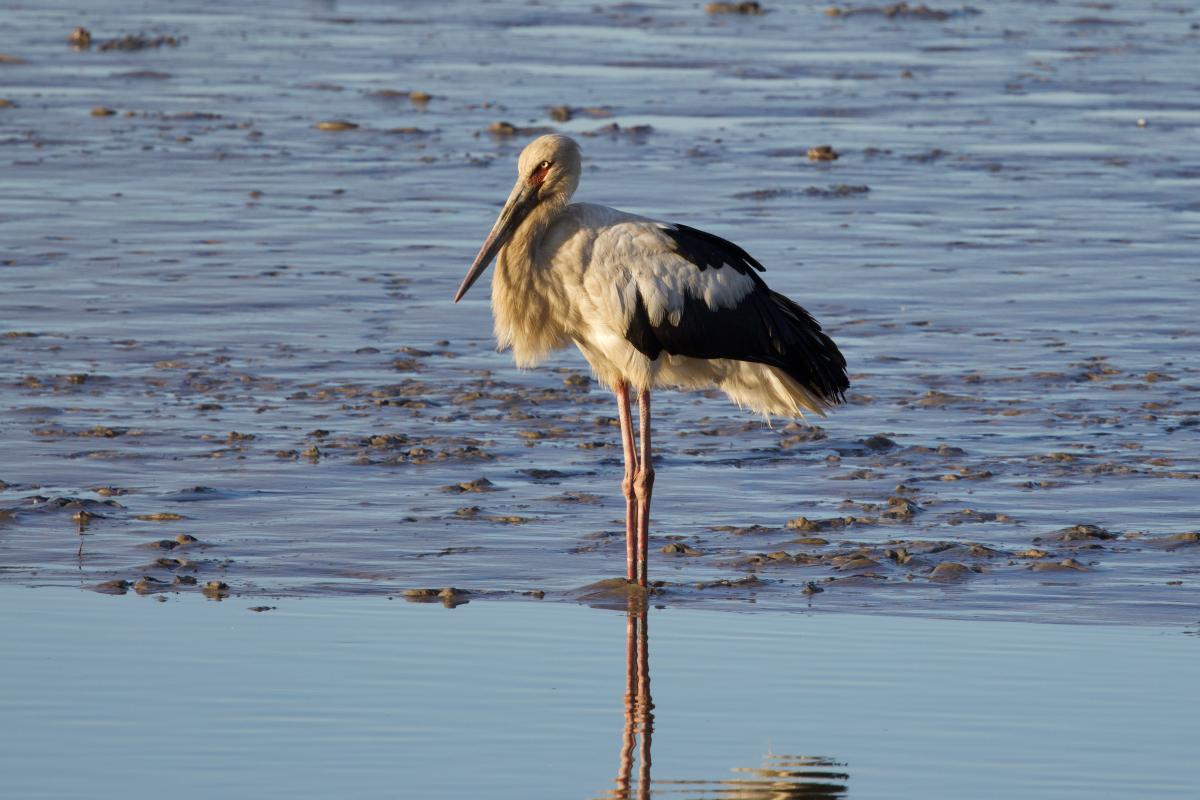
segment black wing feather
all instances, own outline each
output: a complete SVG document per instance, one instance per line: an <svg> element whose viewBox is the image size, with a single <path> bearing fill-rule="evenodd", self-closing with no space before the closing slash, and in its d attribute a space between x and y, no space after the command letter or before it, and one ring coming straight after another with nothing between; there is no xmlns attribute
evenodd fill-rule
<svg viewBox="0 0 1200 800"><path fill-rule="evenodd" d="M652 323L640 291L636 294L634 310L625 334L628 341L652 361L662 353L705 359L730 359L766 364L780 369L818 397L830 403L841 402L849 385L845 359L834 342L803 307L769 288L753 270L765 269L740 247L718 237L684 226L663 229L675 241L678 253L701 270L727 265L753 278L754 288L733 307L711 309L703 299L686 294L677 325L672 325L667 314L657 325Z"/></svg>
<svg viewBox="0 0 1200 800"><path fill-rule="evenodd" d="M709 267L717 269L727 265L739 273L752 275L754 270L765 271L765 267L739 246L718 236L681 224L663 225L662 231L671 241L673 251L703 271Z"/></svg>

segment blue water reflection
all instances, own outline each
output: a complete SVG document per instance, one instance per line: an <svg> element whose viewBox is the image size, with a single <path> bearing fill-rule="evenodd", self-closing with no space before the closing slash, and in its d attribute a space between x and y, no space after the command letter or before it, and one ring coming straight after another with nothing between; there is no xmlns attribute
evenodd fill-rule
<svg viewBox="0 0 1200 800"><path fill-rule="evenodd" d="M750 614L650 608L647 617L562 604L475 602L453 609L372 597L273 600L274 610L252 613L260 598L207 601L194 594L113 597L56 588L0 590L0 649L5 679L0 685L0 768L7 796L29 798L117 797L134 785L158 787L176 797L488 797L824 797L1193 797L1200 770L1191 748L1200 729L1194 713L1194 665L1200 640L1178 629L927 620L846 615Z"/></svg>

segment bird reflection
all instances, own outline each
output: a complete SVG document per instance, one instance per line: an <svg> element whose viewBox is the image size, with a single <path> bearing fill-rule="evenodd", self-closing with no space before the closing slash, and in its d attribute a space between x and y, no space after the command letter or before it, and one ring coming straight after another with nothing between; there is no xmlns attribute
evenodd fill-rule
<svg viewBox="0 0 1200 800"><path fill-rule="evenodd" d="M848 772L843 771L845 765L823 757L766 754L760 767L734 767L730 779L651 781L651 748L654 726L654 707L650 688L647 608L642 600L631 597L627 609L626 644L626 687L624 697L624 726L615 789L604 795L606 800L646 800L654 796L678 798L723 798L727 800L818 800L844 797L847 791Z"/></svg>

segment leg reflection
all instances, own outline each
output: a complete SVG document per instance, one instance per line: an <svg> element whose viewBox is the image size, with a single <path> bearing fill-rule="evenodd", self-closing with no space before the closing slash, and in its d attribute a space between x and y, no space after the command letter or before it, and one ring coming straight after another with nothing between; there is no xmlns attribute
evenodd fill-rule
<svg viewBox="0 0 1200 800"><path fill-rule="evenodd" d="M620 763L614 796L620 800L645 800L650 797L651 742L653 729L653 703L651 698L648 659L647 611L645 605L631 597L627 611L625 718ZM636 784L632 781L635 748L637 752L638 774Z"/></svg>

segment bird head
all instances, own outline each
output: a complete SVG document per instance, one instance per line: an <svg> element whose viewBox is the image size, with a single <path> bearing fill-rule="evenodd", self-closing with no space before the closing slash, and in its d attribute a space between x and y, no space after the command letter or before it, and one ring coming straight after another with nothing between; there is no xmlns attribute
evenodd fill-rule
<svg viewBox="0 0 1200 800"><path fill-rule="evenodd" d="M539 207L564 206L578 186L581 169L581 156L578 144L571 138L556 134L540 136L526 146L519 157L517 181L498 218L453 299L457 303L487 268L499 252L530 215Z"/></svg>

